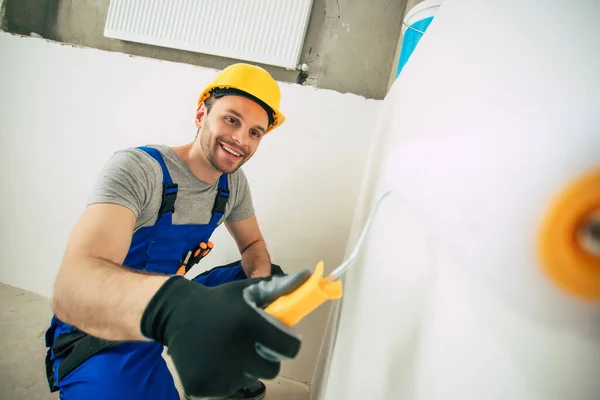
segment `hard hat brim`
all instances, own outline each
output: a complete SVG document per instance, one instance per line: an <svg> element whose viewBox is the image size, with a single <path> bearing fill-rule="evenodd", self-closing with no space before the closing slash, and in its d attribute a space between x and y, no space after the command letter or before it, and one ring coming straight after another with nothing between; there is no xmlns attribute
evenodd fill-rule
<svg viewBox="0 0 600 400"><path fill-rule="evenodd" d="M223 94L218 94L215 98L222 97L228 95L241 95L250 99L262 107L269 115L269 109L272 111L272 115L268 119L273 121L270 122L265 134L267 134L274 129L282 124L286 118L282 112L275 107L263 101L256 96L243 90L230 85L226 86L210 85L204 89L198 100L197 105L198 106L210 97L216 92L222 91ZM269 108L265 110L265 106Z"/></svg>

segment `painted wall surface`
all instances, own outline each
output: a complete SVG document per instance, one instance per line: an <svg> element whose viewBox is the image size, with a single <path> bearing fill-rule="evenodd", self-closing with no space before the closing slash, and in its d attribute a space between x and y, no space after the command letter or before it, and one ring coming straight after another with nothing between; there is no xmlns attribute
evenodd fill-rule
<svg viewBox="0 0 600 400"><path fill-rule="evenodd" d="M81 211L95 175L113 152L120 148L151 143L182 144L195 137L194 117L197 95L217 71L197 67L51 43L40 39L19 37L0 32L0 115L2 184L4 196L0 213L2 225L0 281L47 296L52 296L52 287L70 230ZM290 273L304 267L312 269L323 258L328 271L342 261L360 188L360 178L368 156L365 150L371 140L372 125L380 102L356 96L282 83L282 109L287 115L286 123L263 140L257 153L244 168L250 183L258 219L274 261ZM298 329L305 339L299 358L284 365L281 375L310 383L329 308L323 307L301 322ZM215 250L191 274L240 259L238 249L224 226L214 234Z"/></svg>
<svg viewBox="0 0 600 400"><path fill-rule="evenodd" d="M599 2L591 1L570 2L455 0L445 2L380 109L389 111L379 126L377 141L365 182L350 241L352 247L374 200L387 189L393 193L382 203L360 262L347 274L340 315L330 317L335 344L330 362L322 359L318 369L326 370L322 391L313 392L313 399L526 399L596 399L600 390L600 304L579 299L558 287L545 273L536 252L540 225L552 200L568 184L588 170L600 167L600 49Z"/></svg>

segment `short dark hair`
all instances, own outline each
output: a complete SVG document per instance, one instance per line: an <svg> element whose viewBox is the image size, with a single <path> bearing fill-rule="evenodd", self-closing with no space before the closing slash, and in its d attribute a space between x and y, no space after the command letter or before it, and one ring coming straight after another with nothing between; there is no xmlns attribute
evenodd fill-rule
<svg viewBox="0 0 600 400"><path fill-rule="evenodd" d="M208 98L204 100L204 103L207 111L206 112L207 116L208 115L216 99L212 96L209 96Z"/></svg>

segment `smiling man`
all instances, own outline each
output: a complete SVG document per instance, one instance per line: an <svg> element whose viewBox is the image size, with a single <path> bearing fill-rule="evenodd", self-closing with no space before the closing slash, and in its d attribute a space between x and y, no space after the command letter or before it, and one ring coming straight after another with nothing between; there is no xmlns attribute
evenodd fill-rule
<svg viewBox="0 0 600 400"><path fill-rule="evenodd" d="M60 390L61 399L154 399L171 400L180 399L162 356L163 346L167 347L187 393L197 396L229 395L228 399L259 399L265 396L265 386L257 378L274 378L278 373L281 359L296 357L301 342L293 333L264 314L259 302L292 291L310 275L309 270L290 276L269 276L279 268L272 264L255 215L249 186L241 167L254 155L263 137L283 123L285 116L279 111L280 93L278 85L265 70L246 64L235 64L222 71L200 94L195 120L198 133L192 142L179 146L154 145L117 151L99 174L85 210L72 231L56 282L53 302L55 315L46 334L48 350L46 361L48 379L52 391ZM191 281L182 277L201 257L213 232L220 224L224 224L235 240L241 255L241 262L209 270Z"/></svg>

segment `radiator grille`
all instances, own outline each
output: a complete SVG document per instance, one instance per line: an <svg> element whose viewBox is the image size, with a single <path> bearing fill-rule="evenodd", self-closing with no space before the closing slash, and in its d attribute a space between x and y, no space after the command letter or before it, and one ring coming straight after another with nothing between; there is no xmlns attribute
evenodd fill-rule
<svg viewBox="0 0 600 400"><path fill-rule="evenodd" d="M308 23L313 0L111 0L106 22L104 36L111 38L226 57L294 69L298 63Z"/></svg>

